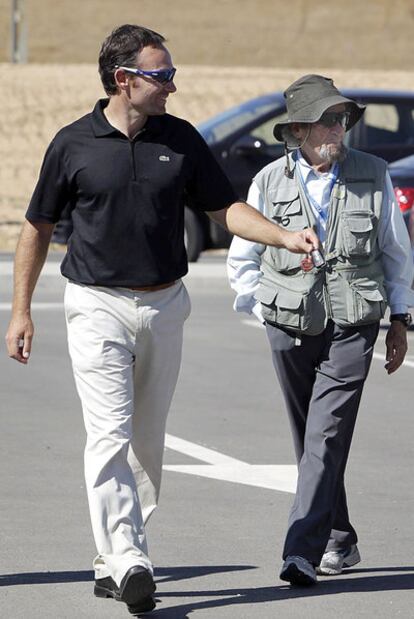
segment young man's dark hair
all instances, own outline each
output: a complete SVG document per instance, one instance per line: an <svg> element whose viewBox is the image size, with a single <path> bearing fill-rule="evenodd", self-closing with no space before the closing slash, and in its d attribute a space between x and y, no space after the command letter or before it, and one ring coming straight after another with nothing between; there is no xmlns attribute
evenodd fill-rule
<svg viewBox="0 0 414 619"><path fill-rule="evenodd" d="M114 71L117 65L135 67L137 53L143 48L147 46L158 47L162 47L165 39L161 34L140 26L127 24L114 29L108 37L103 42L99 56L99 72L103 86L107 95L113 95L117 93L117 89L114 78Z"/></svg>

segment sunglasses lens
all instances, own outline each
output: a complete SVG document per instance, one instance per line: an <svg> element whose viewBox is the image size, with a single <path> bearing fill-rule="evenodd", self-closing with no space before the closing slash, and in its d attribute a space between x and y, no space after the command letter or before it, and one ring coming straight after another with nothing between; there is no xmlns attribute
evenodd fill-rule
<svg viewBox="0 0 414 619"><path fill-rule="evenodd" d="M154 79L160 83L165 84L173 80L176 70L175 68L172 69L162 70L158 72L156 76L154 74Z"/></svg>
<svg viewBox="0 0 414 619"><path fill-rule="evenodd" d="M331 115L327 116L324 123L326 127L330 128L334 126L337 122L338 118L336 114Z"/></svg>
<svg viewBox="0 0 414 619"><path fill-rule="evenodd" d="M344 128L346 128L348 123L349 117L349 112L333 113L335 112L327 112L323 114L318 122L324 126L328 128L332 128L338 123Z"/></svg>

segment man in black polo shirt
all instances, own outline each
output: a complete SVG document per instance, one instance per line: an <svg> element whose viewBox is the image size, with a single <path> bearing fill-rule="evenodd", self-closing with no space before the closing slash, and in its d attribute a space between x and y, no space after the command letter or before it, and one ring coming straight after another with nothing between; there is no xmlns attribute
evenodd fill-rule
<svg viewBox="0 0 414 619"><path fill-rule="evenodd" d="M175 92L173 63L161 35L139 26L124 25L116 29L104 42L98 59L102 83L109 98L98 102L92 112L59 131L48 148L17 247L15 262L15 288L12 317L7 336L9 355L25 365L29 360L33 330L30 308L32 294L45 259L53 228L64 208L71 208L74 229L60 270L68 280L65 296L69 348L86 428L85 473L92 526L98 553L95 562L95 595L123 600L132 614L153 609L153 568L147 553L144 524L156 506L159 492L166 418L180 367L183 324L190 311L190 300L181 279L188 271L184 239L184 204L208 212L211 217L236 235L267 245L283 246L297 253L307 253L319 244L314 231L286 232L244 203L238 202L232 188L199 134L188 122L165 114L167 97Z"/></svg>

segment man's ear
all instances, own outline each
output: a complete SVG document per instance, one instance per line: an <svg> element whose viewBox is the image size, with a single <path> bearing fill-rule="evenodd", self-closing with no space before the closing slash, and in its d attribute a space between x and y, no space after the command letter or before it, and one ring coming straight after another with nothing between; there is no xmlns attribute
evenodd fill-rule
<svg viewBox="0 0 414 619"><path fill-rule="evenodd" d="M295 122L290 125L292 135L296 138L300 138L302 134L303 125L304 124Z"/></svg>
<svg viewBox="0 0 414 619"><path fill-rule="evenodd" d="M116 85L121 91L124 90L124 91L128 89L131 76L128 75L127 72L120 68L117 68L114 74L114 78Z"/></svg>

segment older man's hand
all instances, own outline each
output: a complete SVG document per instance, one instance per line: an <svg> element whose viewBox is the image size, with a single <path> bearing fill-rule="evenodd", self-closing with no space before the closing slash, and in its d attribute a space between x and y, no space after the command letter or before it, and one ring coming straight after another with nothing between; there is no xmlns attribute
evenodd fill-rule
<svg viewBox="0 0 414 619"><path fill-rule="evenodd" d="M392 321L386 337L386 361L385 368L388 374L391 374L399 368L403 362L408 348L407 341L407 329L404 324L398 321Z"/></svg>

